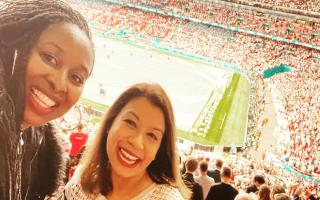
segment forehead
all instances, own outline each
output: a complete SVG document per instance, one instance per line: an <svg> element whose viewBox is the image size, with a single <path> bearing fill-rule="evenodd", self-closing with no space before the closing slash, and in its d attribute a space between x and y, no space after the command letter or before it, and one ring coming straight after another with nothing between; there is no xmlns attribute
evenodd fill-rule
<svg viewBox="0 0 320 200"><path fill-rule="evenodd" d="M88 71L91 71L92 65L93 67L93 62L94 52L92 44L85 32L80 29L77 25L70 23L66 22L63 22L50 25L42 32L37 42L37 47L41 47L45 46L49 44L53 44L61 48L65 54L77 59L85 63L82 63L89 68Z"/></svg>

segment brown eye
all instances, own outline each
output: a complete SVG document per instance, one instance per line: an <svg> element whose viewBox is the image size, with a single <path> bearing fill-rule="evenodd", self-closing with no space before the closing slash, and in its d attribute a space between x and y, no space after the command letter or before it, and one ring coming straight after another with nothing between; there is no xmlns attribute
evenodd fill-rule
<svg viewBox="0 0 320 200"><path fill-rule="evenodd" d="M125 121L130 127L136 127L136 124L133 120L127 119L123 121Z"/></svg>
<svg viewBox="0 0 320 200"><path fill-rule="evenodd" d="M56 58L52 55L48 53L41 53L41 57L44 62L53 67L56 67L58 63Z"/></svg>
<svg viewBox="0 0 320 200"><path fill-rule="evenodd" d="M149 138L150 137L152 140L157 141L158 141L158 137L153 133L151 132L147 134Z"/></svg>
<svg viewBox="0 0 320 200"><path fill-rule="evenodd" d="M80 86L82 86L84 83L84 79L81 75L74 73L70 75L71 82L75 85Z"/></svg>

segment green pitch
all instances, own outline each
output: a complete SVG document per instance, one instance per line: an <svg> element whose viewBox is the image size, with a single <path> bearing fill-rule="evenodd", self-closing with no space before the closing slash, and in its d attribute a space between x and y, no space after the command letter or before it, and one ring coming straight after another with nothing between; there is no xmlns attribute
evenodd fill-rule
<svg viewBox="0 0 320 200"><path fill-rule="evenodd" d="M222 97L219 102L216 102L214 90L212 93L205 106L205 109L201 112L193 129L190 133L182 130L177 130L178 137L192 141L199 144L208 145L217 145L234 146L232 145L240 146L244 141L246 132L247 124L249 100L249 89L250 89L248 81L243 77L238 74L234 73L232 78Z"/></svg>

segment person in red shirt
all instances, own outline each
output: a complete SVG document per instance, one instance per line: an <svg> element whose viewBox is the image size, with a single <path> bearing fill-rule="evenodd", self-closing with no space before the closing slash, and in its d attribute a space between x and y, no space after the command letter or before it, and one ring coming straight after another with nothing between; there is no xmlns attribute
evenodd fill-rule
<svg viewBox="0 0 320 200"><path fill-rule="evenodd" d="M79 124L77 129L78 131L71 134L70 137L70 141L72 144L71 149L69 155L71 157L76 157L83 146L84 146L88 139L88 134L82 131L83 127L83 124Z"/></svg>

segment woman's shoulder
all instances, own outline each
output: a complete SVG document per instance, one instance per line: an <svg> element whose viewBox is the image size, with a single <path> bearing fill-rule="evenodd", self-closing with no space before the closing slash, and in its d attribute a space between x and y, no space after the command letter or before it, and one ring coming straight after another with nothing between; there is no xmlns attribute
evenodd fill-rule
<svg viewBox="0 0 320 200"><path fill-rule="evenodd" d="M157 184L157 185L153 192L152 193L150 198L148 199L157 200L168 200L166 199L175 200L183 200L183 198L179 190L175 187L168 184Z"/></svg>
<svg viewBox="0 0 320 200"><path fill-rule="evenodd" d="M64 189L64 192L66 199L71 200L79 198L84 199L84 200L87 199L89 200L91 198L86 198L87 195L86 195L82 189L80 182L80 177L76 176L76 172L74 175L66 185Z"/></svg>
<svg viewBox="0 0 320 200"><path fill-rule="evenodd" d="M65 187L64 194L67 200L94 200L98 199L100 200L105 199L105 198L101 196L97 196L92 194L86 194L82 188L80 181L80 171L81 170L77 169L70 181L69 181Z"/></svg>

